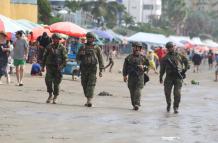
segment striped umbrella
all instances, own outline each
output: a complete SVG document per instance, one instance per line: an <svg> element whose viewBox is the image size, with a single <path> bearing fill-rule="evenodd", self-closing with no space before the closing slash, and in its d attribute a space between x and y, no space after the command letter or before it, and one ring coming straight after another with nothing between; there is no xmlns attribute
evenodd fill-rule
<svg viewBox="0 0 218 143"><path fill-rule="evenodd" d="M0 31L11 32L9 33L14 33L20 30L26 31L30 31L30 29L24 26L20 25L13 20L9 18L2 15L0 15Z"/></svg>

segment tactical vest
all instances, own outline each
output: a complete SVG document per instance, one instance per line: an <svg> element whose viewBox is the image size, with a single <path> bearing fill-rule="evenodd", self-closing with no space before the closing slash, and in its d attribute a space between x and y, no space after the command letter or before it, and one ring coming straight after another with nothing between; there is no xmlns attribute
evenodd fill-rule
<svg viewBox="0 0 218 143"><path fill-rule="evenodd" d="M132 55L127 58L128 62L128 73L131 75L137 76L135 75L139 76L137 75L142 75L143 73L143 71L140 71L138 67L136 66L141 65L142 65L144 60L144 57L141 55L137 56L139 57L135 57Z"/></svg>
<svg viewBox="0 0 218 143"><path fill-rule="evenodd" d="M84 49L85 54L82 60L82 63L85 65L97 65L98 63L97 57L96 54L96 49L95 48L97 47L92 48L86 47Z"/></svg>
<svg viewBox="0 0 218 143"><path fill-rule="evenodd" d="M185 67L183 67L182 58L179 54L174 54L176 55L169 56L169 57L177 67L179 71L183 71L181 70Z"/></svg>
<svg viewBox="0 0 218 143"><path fill-rule="evenodd" d="M62 55L62 49L63 51L62 46L61 44L57 45L56 44L57 47L56 48L54 47L55 45L51 44L47 49L48 51L48 55L46 59L46 64L49 65L54 65L58 66L62 64L63 63L63 59L61 58L65 55Z"/></svg>

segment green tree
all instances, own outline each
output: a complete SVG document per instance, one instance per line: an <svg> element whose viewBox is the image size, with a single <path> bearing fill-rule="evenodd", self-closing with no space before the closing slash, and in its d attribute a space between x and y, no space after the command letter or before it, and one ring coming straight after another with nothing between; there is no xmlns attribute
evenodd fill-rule
<svg viewBox="0 0 218 143"><path fill-rule="evenodd" d="M49 2L47 1L49 0L37 0L38 6L38 13L39 13L38 15L39 21L44 22L42 23L48 24L50 21L52 17L51 14L51 7Z"/></svg>
<svg viewBox="0 0 218 143"><path fill-rule="evenodd" d="M112 28L113 27L117 24L118 14L119 14L125 11L125 7L122 5L116 2L107 2L107 0L97 0L99 1L94 1L84 2L86 1L81 2L81 8L85 11L91 12L91 13L96 19L103 16L105 18L105 22L107 26L108 27Z"/></svg>
<svg viewBox="0 0 218 143"><path fill-rule="evenodd" d="M57 17L52 17L49 22L48 24L53 24L54 23L63 21L61 17L59 16L55 16Z"/></svg>
<svg viewBox="0 0 218 143"><path fill-rule="evenodd" d="M129 27L127 26L132 26L135 22L134 23L134 18L127 13L125 13L123 17L123 19L125 23L126 26Z"/></svg>
<svg viewBox="0 0 218 143"><path fill-rule="evenodd" d="M199 34L205 33L210 34L212 33L211 29L212 23L211 19L207 13L200 11L194 11L192 12L191 12L187 18L186 22L185 23L185 34L191 36L191 37L198 36L199 36Z"/></svg>
<svg viewBox="0 0 218 143"><path fill-rule="evenodd" d="M163 5L162 8L163 14L162 14L160 22L162 22L165 26L170 25L175 30L177 34L181 34L181 30L182 26L184 23L188 13L188 8L187 10L186 4L184 0L162 0Z"/></svg>
<svg viewBox="0 0 218 143"><path fill-rule="evenodd" d="M148 23L138 23L137 26L130 26L129 29L137 32L141 32L154 33L166 35L176 34L170 29L166 28L155 27Z"/></svg>
<svg viewBox="0 0 218 143"><path fill-rule="evenodd" d="M81 1L77 1L73 0L73 1L68 0L66 1L65 2L65 6L69 8L72 12L76 12L76 11L81 9L81 3L85 2L83 1L85 0Z"/></svg>

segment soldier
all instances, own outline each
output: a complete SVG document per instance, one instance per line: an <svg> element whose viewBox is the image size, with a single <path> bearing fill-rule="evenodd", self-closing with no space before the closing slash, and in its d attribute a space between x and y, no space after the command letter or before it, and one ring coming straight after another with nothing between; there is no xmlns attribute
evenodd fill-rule
<svg viewBox="0 0 218 143"><path fill-rule="evenodd" d="M175 46L172 42L168 42L166 45L168 52L163 58L161 61L160 68L160 82L162 85L163 81L163 76L166 71L166 76L164 82L164 89L167 105L167 112L171 111L170 110L171 104L171 92L173 85L174 87L174 92L173 90L174 96L174 102L173 106L174 112L176 115L178 113L179 103L180 103L181 95L182 82L185 77L185 72L189 69L189 65L188 60L185 56L175 52Z"/></svg>
<svg viewBox="0 0 218 143"><path fill-rule="evenodd" d="M125 58L125 61L123 67L123 74L124 82L127 82L128 79L128 87L130 91L132 106L133 106L133 110L138 110L140 105L141 91L144 85L144 73L147 69L148 64L149 65L148 61L145 56L144 56L140 53L142 46L140 43L134 43L133 46L133 54L131 54Z"/></svg>
<svg viewBox="0 0 218 143"><path fill-rule="evenodd" d="M81 48L80 49L77 56L77 61L80 62L81 78L81 82L85 96L87 99L87 103L86 101L85 106L90 107L92 107L92 102L91 102L93 98L94 90L96 83L97 64L99 64L99 77L102 77L102 70L104 67L102 55L100 47L94 44L95 39L95 35L92 33L88 32L86 35L87 41L87 43Z"/></svg>
<svg viewBox="0 0 218 143"><path fill-rule="evenodd" d="M59 94L59 85L61 82L62 78L62 74L61 72L63 68L64 68L66 64L67 54L66 48L61 44L60 43L61 38L60 37L58 34L54 34L53 33L52 38L53 43L52 43L46 48L43 56L42 65L42 71L44 71L44 67L46 66L46 73L45 80L47 88L47 92L49 93L49 96L46 102L46 103L50 103L53 99L53 104L56 104L57 97ZM54 98L53 96L54 94Z"/></svg>

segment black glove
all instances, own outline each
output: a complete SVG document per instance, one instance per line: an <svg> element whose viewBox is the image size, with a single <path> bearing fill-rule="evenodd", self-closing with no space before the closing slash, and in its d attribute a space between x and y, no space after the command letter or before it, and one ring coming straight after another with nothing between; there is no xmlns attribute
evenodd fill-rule
<svg viewBox="0 0 218 143"><path fill-rule="evenodd" d="M181 73L185 74L187 70L185 69L183 69Z"/></svg>
<svg viewBox="0 0 218 143"><path fill-rule="evenodd" d="M161 77L159 80L160 83L163 83L163 79Z"/></svg>
<svg viewBox="0 0 218 143"><path fill-rule="evenodd" d="M185 69L183 69L181 73L181 74L184 80L186 78L186 74L185 74L187 70Z"/></svg>

